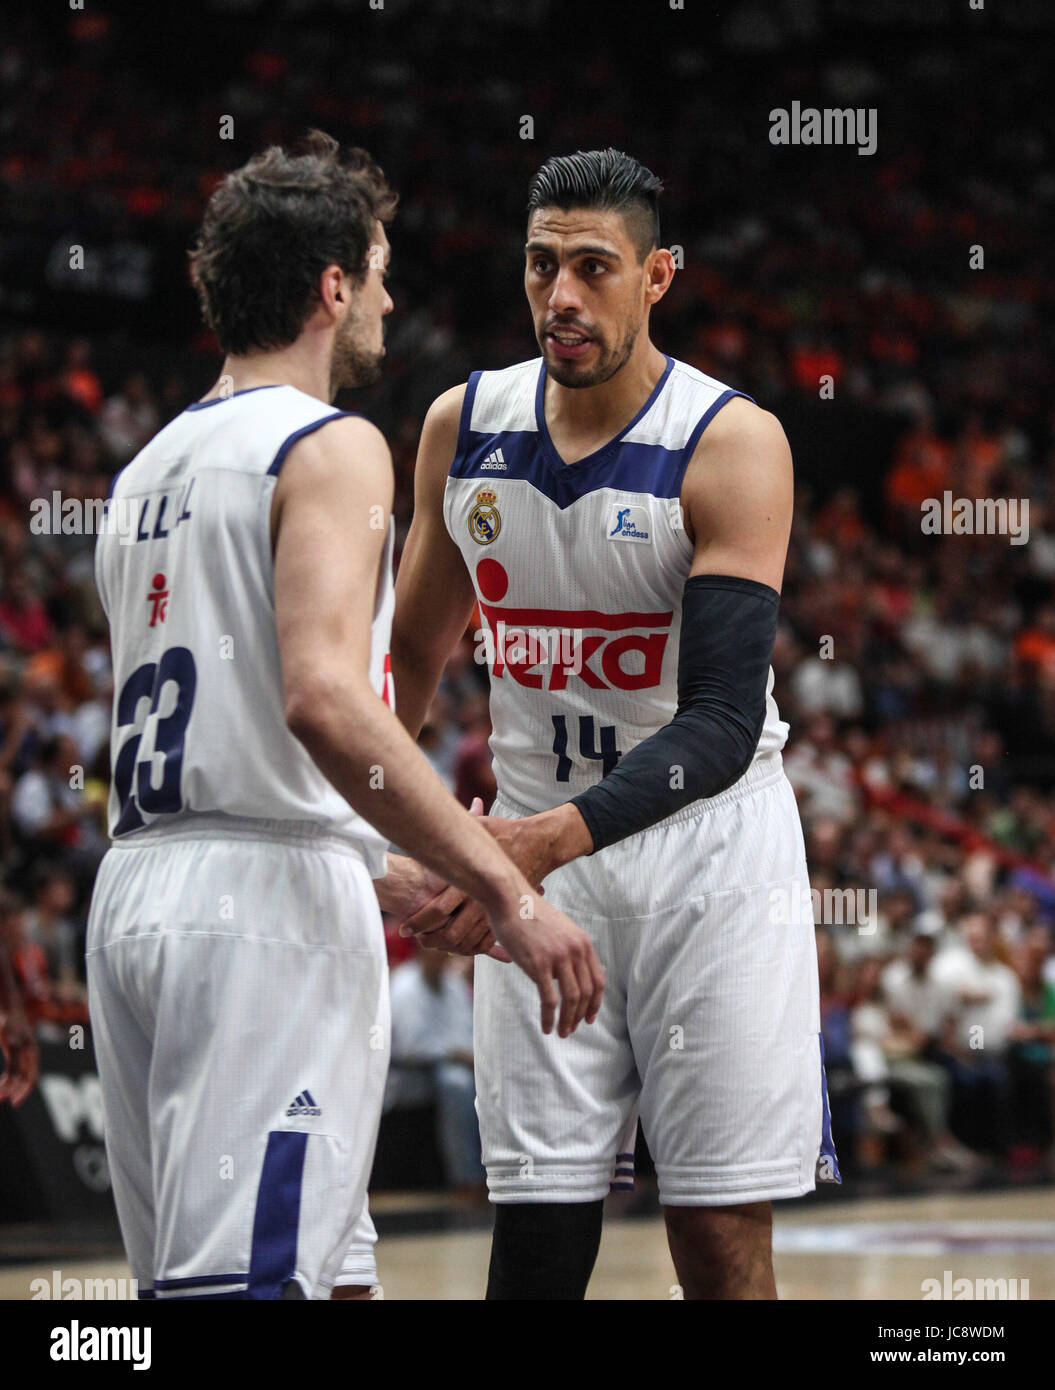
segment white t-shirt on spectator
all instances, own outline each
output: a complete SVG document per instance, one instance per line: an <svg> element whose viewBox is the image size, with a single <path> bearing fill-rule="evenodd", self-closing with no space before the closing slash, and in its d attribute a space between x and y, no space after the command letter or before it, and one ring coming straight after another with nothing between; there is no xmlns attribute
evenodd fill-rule
<svg viewBox="0 0 1055 1390"><path fill-rule="evenodd" d="M944 1020L949 1011L949 1000L946 992L929 971L921 978L914 974L908 960L894 960L884 970L881 977L883 995L890 1009L904 1016L917 1028L932 1036L940 1036Z"/></svg>
<svg viewBox="0 0 1055 1390"><path fill-rule="evenodd" d="M426 983L420 960L410 960L399 966L392 972L390 989L392 1030L391 1057L393 1065L386 1094L386 1108L399 1104L407 1105L424 1102L431 1096L431 1083L427 1075L399 1068L400 1061L441 1060L455 1051L473 1052L473 1010L472 993L464 977L450 970L444 971L437 991Z"/></svg>
<svg viewBox="0 0 1055 1390"><path fill-rule="evenodd" d="M953 949L936 957L931 968L933 976L947 996L951 1014L955 1014L960 1041L981 1055L999 1055L1006 1049L1008 1029L1019 1015L1021 992L1018 978L1010 968L998 961L983 962L967 949ZM957 996L965 990L990 996L984 1003L963 1003ZM981 1033L973 1032L980 1026Z"/></svg>

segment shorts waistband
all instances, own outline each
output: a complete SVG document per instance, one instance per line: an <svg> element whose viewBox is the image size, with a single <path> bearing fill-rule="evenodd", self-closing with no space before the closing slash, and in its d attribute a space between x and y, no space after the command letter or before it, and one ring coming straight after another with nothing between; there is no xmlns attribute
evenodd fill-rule
<svg viewBox="0 0 1055 1390"><path fill-rule="evenodd" d="M780 750L774 750L756 758L737 782L716 796L697 800L639 833L643 834L700 819L718 808L740 799L778 781L783 775L783 760ZM499 789L496 798L518 818L539 814L538 810L523 807Z"/></svg>
<svg viewBox="0 0 1055 1390"><path fill-rule="evenodd" d="M343 835L327 826L309 821L240 817L221 814L194 813L181 815L177 820L162 824L155 824L111 841L111 849L128 849L143 848L183 841L211 839L251 840L295 845L314 849L348 853L367 866L377 851L357 837Z"/></svg>

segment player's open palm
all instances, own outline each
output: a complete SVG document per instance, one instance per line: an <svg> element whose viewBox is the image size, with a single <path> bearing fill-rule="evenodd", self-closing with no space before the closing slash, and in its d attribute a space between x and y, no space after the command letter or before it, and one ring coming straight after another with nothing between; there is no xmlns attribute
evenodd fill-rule
<svg viewBox="0 0 1055 1390"><path fill-rule="evenodd" d="M591 939L562 912L533 893L524 897L517 911L491 917L490 924L495 937L521 969L535 982L540 994L542 1029L547 1034L552 1031L555 1019L560 1037L568 1037L583 1020L592 1024L599 1010L605 982L604 972Z"/></svg>

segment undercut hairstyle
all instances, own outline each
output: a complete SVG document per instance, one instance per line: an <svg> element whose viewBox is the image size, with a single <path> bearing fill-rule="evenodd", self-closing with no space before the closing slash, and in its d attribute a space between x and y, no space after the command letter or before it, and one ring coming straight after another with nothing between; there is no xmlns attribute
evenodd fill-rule
<svg viewBox="0 0 1055 1390"><path fill-rule="evenodd" d="M191 280L198 294L205 322L215 333L225 354L237 356L285 347L296 340L319 297L319 279L326 266L336 264L354 281L364 282L376 223L390 222L398 200L375 161L361 148L342 149L337 141L320 130L312 130L295 153L274 145L225 177L209 200L195 247L190 254Z"/></svg>
<svg viewBox="0 0 1055 1390"><path fill-rule="evenodd" d="M618 211L622 216L640 262L660 243L658 199L664 188L659 178L634 158L613 148L550 157L532 179L528 199L528 215L539 209L552 206L567 210L575 208L593 208Z"/></svg>

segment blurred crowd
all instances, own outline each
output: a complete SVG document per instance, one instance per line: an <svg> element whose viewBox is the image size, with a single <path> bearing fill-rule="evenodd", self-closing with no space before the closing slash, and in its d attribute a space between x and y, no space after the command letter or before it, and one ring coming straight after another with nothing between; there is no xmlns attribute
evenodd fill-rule
<svg viewBox="0 0 1055 1390"><path fill-rule="evenodd" d="M0 294L16 304L17 256L42 252L41 282L26 274L24 312L0 324L0 924L38 1029L84 1017L83 928L93 873L104 850L110 682L106 632L92 580L92 535L35 533L28 521L35 498L103 498L111 477L161 425L207 388L217 368L214 342L196 326L183 260L205 197L228 166L315 123L373 150L404 197L392 234L394 299L386 379L357 403L382 425L394 450L399 543L410 520L414 450L427 404L471 369L518 361L535 353L520 285L518 241L527 180L547 153L611 143L629 148L665 178L664 241L679 246L684 267L653 323L661 347L751 394L789 423L800 483L774 662L778 706L792 727L785 762L801 806L818 914L823 1023L836 1139L850 1168L897 1164L971 1173L982 1164L1040 1170L1051 1155L1055 993L1055 452L1051 134L1035 111L1039 66L992 32L983 46L922 33L909 52L883 41L879 3L869 45L815 43L825 6L728 6L710 39L658 45L645 66L611 34L583 62L580 45L553 46L544 71L514 78L528 25L557 22L549 0L489 5L487 23L455 22L450 5L432 4L394 48L364 22L353 45L321 10L305 3L294 27L254 4L214 3L206 46L199 22L175 6L162 65L140 11L72 12L62 27L28 10L0 38L0 77L9 139L0 161ZM426 1060L410 1034L391 1105L419 1100L425 1075L443 1120L450 1181L472 1186L479 1172L466 1156L469 982L450 985L393 938L394 995L446 1001L451 1046ZM420 742L460 800L492 796L486 678L467 635L449 663ZM878 152L773 148L767 112L798 99L879 109ZM926 534L920 505L944 496L1029 499L1028 536ZM62 251L75 239L121 255L83 283L64 274ZM848 921L832 910L847 889L873 902L866 920ZM236 140L218 139L218 112L234 116ZM534 112L536 138L518 136L523 111Z"/></svg>

